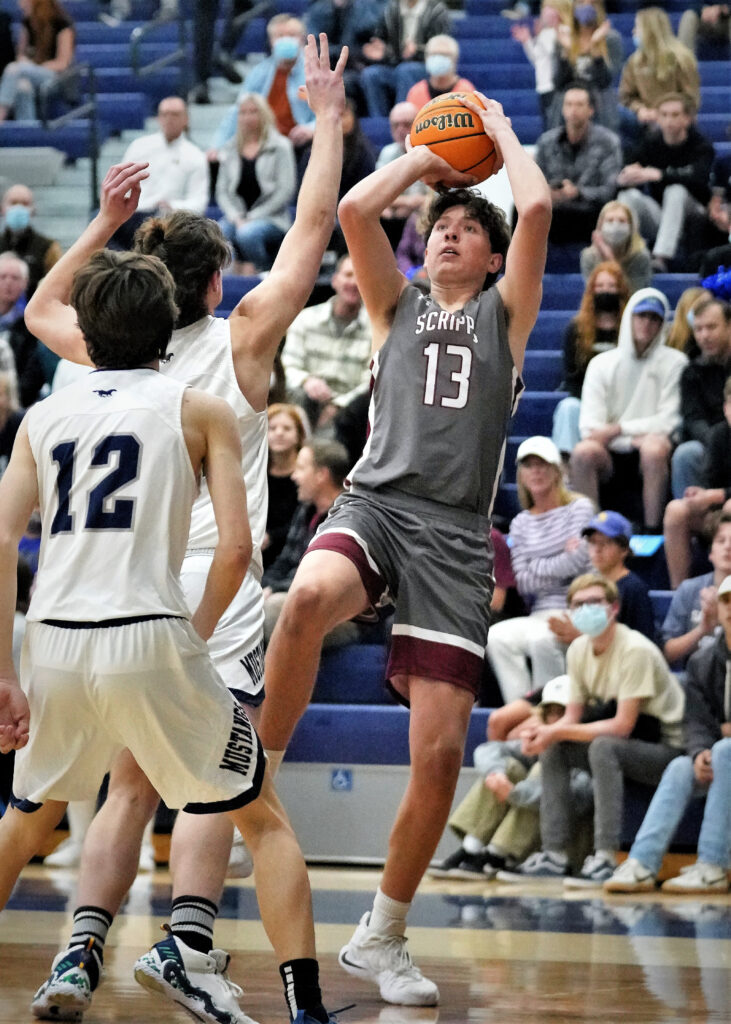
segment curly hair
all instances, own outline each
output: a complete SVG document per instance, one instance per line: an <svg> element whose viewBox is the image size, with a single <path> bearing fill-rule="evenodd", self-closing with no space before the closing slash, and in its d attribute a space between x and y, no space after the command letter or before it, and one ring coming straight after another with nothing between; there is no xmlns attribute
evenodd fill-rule
<svg viewBox="0 0 731 1024"><path fill-rule="evenodd" d="M90 359L97 367L128 369L144 365L164 356L178 315L174 297L175 286L169 271L159 259L135 253L102 250L93 254L74 276L70 300L85 340Z"/></svg>
<svg viewBox="0 0 731 1024"><path fill-rule="evenodd" d="M470 189L454 189L447 192L436 194L426 211L421 222L421 230L426 244L435 225L447 210L457 206L463 206L468 214L476 219L487 232L493 253L502 255L504 263L511 237L511 230L504 212L477 192ZM498 273L486 274L484 288L490 287L498 277Z"/></svg>
<svg viewBox="0 0 731 1024"><path fill-rule="evenodd" d="M199 320L208 313L206 295L213 275L228 265L231 259L230 250L217 223L201 215L181 210L162 218L149 218L138 229L134 237L134 251L158 257L169 270L175 283L175 299L180 312L175 327L184 327Z"/></svg>

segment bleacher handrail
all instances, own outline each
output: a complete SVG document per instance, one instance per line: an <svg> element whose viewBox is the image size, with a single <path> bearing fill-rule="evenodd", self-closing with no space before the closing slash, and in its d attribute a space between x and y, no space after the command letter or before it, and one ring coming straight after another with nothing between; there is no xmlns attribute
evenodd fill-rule
<svg viewBox="0 0 731 1024"><path fill-rule="evenodd" d="M94 68L90 63L75 63L59 73L51 80L43 83L38 88L38 106L39 118L44 129L52 133L77 119L87 119L89 126L90 193L90 211L96 208L98 201L98 170L99 148L98 116L96 98L96 86ZM53 98L64 94L74 84L77 88L76 94L80 99L71 109L56 117L50 117L50 105ZM86 99L81 100L84 93L83 82L86 83Z"/></svg>
<svg viewBox="0 0 731 1024"><path fill-rule="evenodd" d="M190 84L190 63L187 59L188 34L186 21L183 14L174 15L166 14L134 28L130 34L129 59L130 66L137 77L142 78L177 64L180 77L179 88L181 95L186 95ZM162 26L167 26L174 17L178 28L178 43L177 48L146 64L142 63L142 44Z"/></svg>

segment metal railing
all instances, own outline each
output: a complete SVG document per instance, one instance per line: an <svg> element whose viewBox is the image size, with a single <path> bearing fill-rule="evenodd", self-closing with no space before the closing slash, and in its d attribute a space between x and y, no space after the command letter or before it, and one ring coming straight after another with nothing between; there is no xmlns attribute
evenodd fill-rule
<svg viewBox="0 0 731 1024"><path fill-rule="evenodd" d="M98 176L99 140L96 81L93 67L87 63L75 64L61 72L51 81L43 83L38 90L38 107L39 119L44 127L51 135L75 120L87 118L89 125L89 140L88 155L90 162L90 211L98 206ZM54 115L54 105L59 102L70 107L62 113Z"/></svg>

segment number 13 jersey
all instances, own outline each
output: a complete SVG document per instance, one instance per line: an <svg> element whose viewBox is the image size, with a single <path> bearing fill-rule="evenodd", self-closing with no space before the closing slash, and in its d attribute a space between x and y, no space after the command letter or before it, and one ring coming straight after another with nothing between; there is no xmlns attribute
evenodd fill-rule
<svg viewBox="0 0 731 1024"><path fill-rule="evenodd" d="M28 620L48 619L87 622L150 615L189 616L178 575L186 549L193 500L198 490L182 429L181 410L185 386L149 368L128 370L98 370L34 405L27 414L29 441L37 467L42 533L37 583L28 614Z"/></svg>
<svg viewBox="0 0 731 1024"><path fill-rule="evenodd" d="M354 487L375 490L386 487L483 515L490 515L504 458L507 430L524 385L514 365L508 342L507 317L499 291L493 286L468 302L461 311L447 312L414 285L408 285L401 294L391 329L382 349L374 356L373 373L374 382L369 411L369 435L363 454L349 476Z"/></svg>

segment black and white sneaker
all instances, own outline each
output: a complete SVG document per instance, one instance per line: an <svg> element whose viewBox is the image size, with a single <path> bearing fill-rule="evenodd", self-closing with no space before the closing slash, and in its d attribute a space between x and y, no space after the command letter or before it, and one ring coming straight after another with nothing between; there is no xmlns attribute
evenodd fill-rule
<svg viewBox="0 0 731 1024"><path fill-rule="evenodd" d="M531 882L541 883L563 881L568 873L568 864L567 859L559 854L548 851L538 851L530 856L521 864L510 870L498 870L496 877L498 881L516 884Z"/></svg>
<svg viewBox="0 0 731 1024"><path fill-rule="evenodd" d="M613 876L616 866L615 860L602 853L596 853L588 856L585 860L579 875L568 877L564 880L564 887L568 889L578 889L596 887L600 887Z"/></svg>
<svg viewBox="0 0 731 1024"><path fill-rule="evenodd" d="M484 881L483 868L485 853L470 854L461 847L434 868L429 870L429 876L435 878L441 878Z"/></svg>

